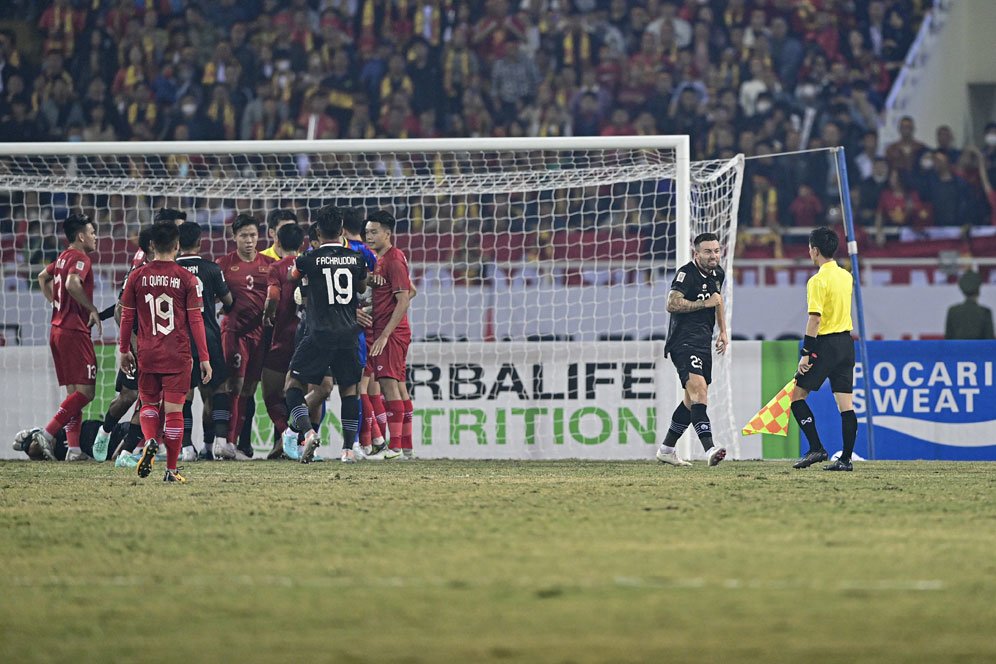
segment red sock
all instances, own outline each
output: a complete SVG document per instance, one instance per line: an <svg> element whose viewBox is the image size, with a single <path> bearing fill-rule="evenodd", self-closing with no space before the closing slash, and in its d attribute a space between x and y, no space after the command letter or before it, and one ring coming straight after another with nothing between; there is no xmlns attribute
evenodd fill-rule
<svg viewBox="0 0 996 664"><path fill-rule="evenodd" d="M403 400L404 415L402 433L403 438L402 443L403 449L413 449L413 405L411 400Z"/></svg>
<svg viewBox="0 0 996 664"><path fill-rule="evenodd" d="M395 401L391 401L387 403L387 413L388 426L390 433L390 449L402 449L404 413L404 402L400 400Z"/></svg>
<svg viewBox="0 0 996 664"><path fill-rule="evenodd" d="M375 423L380 436L374 435L373 437L387 438L388 430L387 421L387 417L385 401L381 395L374 395L369 397L373 407L373 412L375 416Z"/></svg>
<svg viewBox="0 0 996 664"><path fill-rule="evenodd" d="M265 404L268 415L275 426L276 430L282 433L288 428L288 416L284 398L280 391L276 391L265 398Z"/></svg>
<svg viewBox="0 0 996 664"><path fill-rule="evenodd" d="M67 439L67 446L72 449L78 449L80 446L81 415L76 415L66 423L65 428Z"/></svg>
<svg viewBox="0 0 996 664"><path fill-rule="evenodd" d="M360 444L364 446L370 446L372 441L371 433L374 421L373 406L368 394L361 395L362 413L363 415L361 423L360 438Z"/></svg>
<svg viewBox="0 0 996 664"><path fill-rule="evenodd" d="M167 469L176 471L177 463L181 451L183 432L183 414L181 410L177 412L169 413L165 414L164 438L167 451Z"/></svg>
<svg viewBox="0 0 996 664"><path fill-rule="evenodd" d="M237 445L243 425L244 409L243 397L240 395L233 395L231 399L231 413L229 425L228 441Z"/></svg>
<svg viewBox="0 0 996 664"><path fill-rule="evenodd" d="M159 436L160 428L160 410L158 404L143 404L140 413L140 420L142 433L145 440L154 439Z"/></svg>
<svg viewBox="0 0 996 664"><path fill-rule="evenodd" d="M88 396L81 392L77 391L69 395L64 399L55 415L45 428L46 432L53 437L74 417L79 417L83 409L91 400Z"/></svg>

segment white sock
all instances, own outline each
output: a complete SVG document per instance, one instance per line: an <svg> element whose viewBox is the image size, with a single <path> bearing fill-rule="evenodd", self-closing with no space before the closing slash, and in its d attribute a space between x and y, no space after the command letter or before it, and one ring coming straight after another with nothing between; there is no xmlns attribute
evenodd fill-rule
<svg viewBox="0 0 996 664"><path fill-rule="evenodd" d="M662 453L667 454L671 454L675 453L676 449L675 447L672 447L661 444L660 449Z"/></svg>

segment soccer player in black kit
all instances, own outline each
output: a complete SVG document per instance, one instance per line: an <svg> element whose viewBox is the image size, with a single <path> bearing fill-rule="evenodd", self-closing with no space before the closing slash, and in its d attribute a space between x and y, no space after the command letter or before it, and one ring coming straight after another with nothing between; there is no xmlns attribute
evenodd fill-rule
<svg viewBox="0 0 996 664"><path fill-rule="evenodd" d="M353 447L359 427L359 407L358 386L363 372L359 359L358 338L359 326L356 319L358 295L366 290L367 272L365 258L345 244L342 237L343 220L341 208L327 206L318 210L316 217L320 247L297 258L290 279L300 280L306 301L307 330L293 353L285 386L285 395L291 430L304 433L305 448L300 459L302 463L310 463L320 442L318 434L312 426L309 410L321 397L314 391L305 396L305 386L321 384L326 375L330 375L338 386L341 399L341 419L343 439L343 462L355 461Z"/></svg>
<svg viewBox="0 0 996 664"><path fill-rule="evenodd" d="M200 251L202 228L198 223L184 221L178 225L179 233L180 254L175 261L196 276L200 285L203 302L203 318L212 372L211 382L203 384L201 380L197 350L192 346L195 370L191 373L191 390L187 395L183 410L184 418L184 432L182 454L182 461L193 461L199 458L192 441L193 416L192 407L195 389L199 388L203 406L203 446L199 459L213 460L213 440L219 427L228 427L225 420L215 421L213 403L215 393L228 377L221 341L221 332L217 317L217 302L221 301L224 311L228 312L233 304L233 298L220 267L214 262L201 256Z"/></svg>
<svg viewBox="0 0 996 664"><path fill-rule="evenodd" d="M682 400L674 411L667 433L655 456L662 463L677 466L692 465L678 456L675 445L689 425L693 426L708 456L708 466L715 466L726 457L725 447L714 445L710 421L707 414L708 386L711 382L713 330L718 319L719 333L715 346L719 354L725 354L729 343L721 294L725 273L719 265L721 253L718 237L712 233L702 233L695 238L693 260L678 270L672 283L667 302L667 311L671 314L665 350L665 355L670 357L676 368L684 391Z"/></svg>

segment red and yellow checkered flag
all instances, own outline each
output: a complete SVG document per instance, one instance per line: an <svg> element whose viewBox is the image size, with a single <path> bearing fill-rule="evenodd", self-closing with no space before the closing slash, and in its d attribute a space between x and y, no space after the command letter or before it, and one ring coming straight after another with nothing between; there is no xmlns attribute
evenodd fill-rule
<svg viewBox="0 0 996 664"><path fill-rule="evenodd" d="M747 424L742 431L743 436L760 433L786 436L788 432L789 418L791 403L791 392L795 385L795 378L783 387Z"/></svg>

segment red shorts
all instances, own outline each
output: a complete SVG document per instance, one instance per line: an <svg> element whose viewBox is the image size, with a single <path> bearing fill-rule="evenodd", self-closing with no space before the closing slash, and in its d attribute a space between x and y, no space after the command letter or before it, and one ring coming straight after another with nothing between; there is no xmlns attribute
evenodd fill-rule
<svg viewBox="0 0 996 664"><path fill-rule="evenodd" d="M66 329L52 326L50 334L50 347L54 362L58 382L60 386L73 385L96 385L97 364L94 346L89 332Z"/></svg>
<svg viewBox="0 0 996 664"><path fill-rule="evenodd" d="M365 330L366 356L366 362L364 366L363 375L365 376L374 377L374 362L370 355L370 351L374 342L374 338L372 330L369 329Z"/></svg>
<svg viewBox="0 0 996 664"><path fill-rule="evenodd" d="M230 376L237 376L249 382L260 380L266 352L263 343L263 334L258 331L249 335L240 335L229 332L222 331L222 343L225 360Z"/></svg>
<svg viewBox="0 0 996 664"><path fill-rule="evenodd" d="M173 403L183 403L190 388L191 371L189 367L185 370L177 373L163 374L150 373L145 371L140 371L138 377L138 389L142 401L148 403L156 403L161 400Z"/></svg>
<svg viewBox="0 0 996 664"><path fill-rule="evenodd" d="M368 357L367 366L373 365L374 374L376 378L392 378L403 383L406 379L407 352L411 341L410 332L401 338L396 334L392 334L380 355Z"/></svg>

